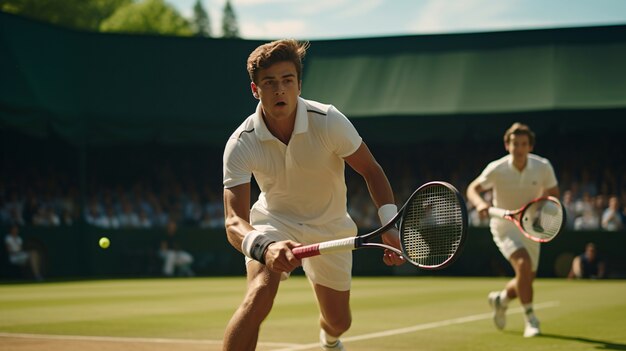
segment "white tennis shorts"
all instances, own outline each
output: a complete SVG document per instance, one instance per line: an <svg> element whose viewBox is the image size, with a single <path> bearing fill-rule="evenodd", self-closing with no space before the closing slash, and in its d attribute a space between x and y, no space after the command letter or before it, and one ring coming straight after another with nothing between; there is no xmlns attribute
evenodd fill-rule
<svg viewBox="0 0 626 351"><path fill-rule="evenodd" d="M493 240L504 257L509 260L511 255L516 251L520 249L526 249L531 259L532 271L536 272L539 264L540 248L540 243L531 240L522 234L515 224L508 222L502 222L491 226L491 231L493 236Z"/></svg>
<svg viewBox="0 0 626 351"><path fill-rule="evenodd" d="M315 226L305 224L289 223L253 210L251 214L251 223L255 229L266 235L273 240L277 241L290 240L306 245L331 240L355 236L357 232L357 227L348 215L344 220L324 225ZM339 291L349 291L351 286L352 251L346 251L306 258L302 260L302 266L305 273L311 283L321 285ZM246 265L252 260L246 257ZM289 277L285 274L283 280Z"/></svg>

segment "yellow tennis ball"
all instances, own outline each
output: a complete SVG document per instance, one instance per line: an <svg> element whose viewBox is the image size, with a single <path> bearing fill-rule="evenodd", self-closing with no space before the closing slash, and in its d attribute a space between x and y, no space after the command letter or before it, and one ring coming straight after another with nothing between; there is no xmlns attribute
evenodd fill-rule
<svg viewBox="0 0 626 351"><path fill-rule="evenodd" d="M110 244L110 240L106 237L101 237L99 241L99 246L104 249L108 248Z"/></svg>

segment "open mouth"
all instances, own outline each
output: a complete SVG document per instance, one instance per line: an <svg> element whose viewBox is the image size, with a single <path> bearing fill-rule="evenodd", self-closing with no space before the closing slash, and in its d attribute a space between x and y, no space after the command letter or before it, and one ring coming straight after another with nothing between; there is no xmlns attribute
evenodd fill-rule
<svg viewBox="0 0 626 351"><path fill-rule="evenodd" d="M282 102L278 102L274 105L279 106L286 106L286 103L281 101Z"/></svg>

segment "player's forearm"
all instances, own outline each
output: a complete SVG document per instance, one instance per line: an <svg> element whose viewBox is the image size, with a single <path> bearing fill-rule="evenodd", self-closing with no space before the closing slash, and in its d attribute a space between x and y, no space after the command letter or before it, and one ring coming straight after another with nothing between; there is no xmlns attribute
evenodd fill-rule
<svg viewBox="0 0 626 351"><path fill-rule="evenodd" d="M363 178L366 183L368 190L373 201L377 208L378 208L386 204L395 204L393 191L389 181L383 169L374 159L367 166L357 170Z"/></svg>
<svg viewBox="0 0 626 351"><path fill-rule="evenodd" d="M250 183L246 183L230 188L224 188L224 201L225 227L228 240L238 251L242 251L241 245L246 234L253 230L254 230L249 221L250 201Z"/></svg>
<svg viewBox="0 0 626 351"><path fill-rule="evenodd" d="M242 252L242 243L245 235L254 229L248 222L239 217L235 216L231 216L226 219L225 223L225 227L227 235L228 240L234 248L235 247L238 251Z"/></svg>
<svg viewBox="0 0 626 351"><path fill-rule="evenodd" d="M384 172L383 172L381 168L378 172L374 172L371 176L365 179L372 200L378 209L385 204L395 204L394 194L391 186Z"/></svg>
<svg viewBox="0 0 626 351"><path fill-rule="evenodd" d="M394 204L394 196L391 186L385 173L380 165L373 156L364 142L352 155L345 158L345 160L350 166L353 169L363 177L366 183L372 199L375 204L378 208L386 204Z"/></svg>
<svg viewBox="0 0 626 351"><path fill-rule="evenodd" d="M482 190L479 184L475 181L468 186L468 188L466 194L468 199L475 207L479 207L480 205L484 205L486 202L482 196L481 193Z"/></svg>

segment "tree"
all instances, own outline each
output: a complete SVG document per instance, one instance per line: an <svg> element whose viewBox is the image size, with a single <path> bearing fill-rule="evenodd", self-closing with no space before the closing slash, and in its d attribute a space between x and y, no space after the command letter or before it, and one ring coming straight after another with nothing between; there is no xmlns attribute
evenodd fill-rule
<svg viewBox="0 0 626 351"><path fill-rule="evenodd" d="M104 32L119 32L148 34L189 36L193 34L190 23L184 18L171 6L165 3L164 0L145 0L141 2L129 4L119 9L110 17L101 23L100 30Z"/></svg>
<svg viewBox="0 0 626 351"><path fill-rule="evenodd" d="M19 15L33 19L42 21L74 29L98 31L101 22L110 16L118 9L131 3L134 0L73 0L53 1L31 0L0 0L0 11Z"/></svg>
<svg viewBox="0 0 626 351"><path fill-rule="evenodd" d="M210 18L207 12L202 5L201 0L197 0L193 8L194 13L192 21L193 30L195 36L211 37L212 35Z"/></svg>
<svg viewBox="0 0 626 351"><path fill-rule="evenodd" d="M224 9L223 13L222 30L224 38L239 38L239 31L235 12L229 0L227 0Z"/></svg>

